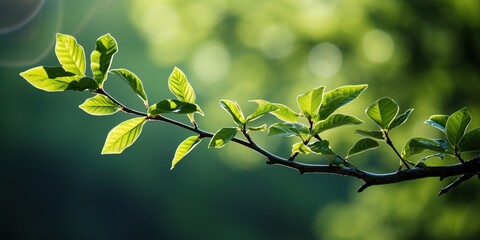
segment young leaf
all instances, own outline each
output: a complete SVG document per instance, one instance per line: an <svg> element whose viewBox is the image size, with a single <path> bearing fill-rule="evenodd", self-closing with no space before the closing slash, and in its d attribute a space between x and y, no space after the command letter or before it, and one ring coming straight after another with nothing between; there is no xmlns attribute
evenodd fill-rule
<svg viewBox="0 0 480 240"><path fill-rule="evenodd" d="M245 124L245 119L243 114L238 104L234 101L227 100L223 99L224 100L220 100L220 104L222 108L230 114L234 121L238 126L243 126L244 122Z"/></svg>
<svg viewBox="0 0 480 240"><path fill-rule="evenodd" d="M408 109L406 112L398 116L394 119L390 125L389 129L390 131L397 127L398 127L402 125L407 121L414 109Z"/></svg>
<svg viewBox="0 0 480 240"><path fill-rule="evenodd" d="M328 140L321 140L323 141L319 141L309 144L308 146L311 150L312 152L322 155L326 157L330 164L338 165L344 162L342 161L337 161L337 156L331 149Z"/></svg>
<svg viewBox="0 0 480 240"><path fill-rule="evenodd" d="M351 85L343 86L327 92L324 95L324 99L320 108L320 112L316 121L325 119L334 112L334 111L350 102L358 97L368 86L366 83L362 85Z"/></svg>
<svg viewBox="0 0 480 240"><path fill-rule="evenodd" d="M176 66L170 75L168 81L168 86L171 92L182 102L195 103L196 97L195 93L193 88L187 79L186 75L178 68Z"/></svg>
<svg viewBox="0 0 480 240"><path fill-rule="evenodd" d="M461 152L476 151L480 151L480 128L476 128L472 130L467 132L466 132L462 139L460 141L458 145L458 147Z"/></svg>
<svg viewBox="0 0 480 240"><path fill-rule="evenodd" d="M91 67L94 78L97 82L100 87L102 87L105 80L106 80L107 76L112 60L113 56L118 50L116 41L110 34L106 34L97 39L96 44L96 49L92 52L91 57Z"/></svg>
<svg viewBox="0 0 480 240"><path fill-rule="evenodd" d="M384 140L384 134L380 131L368 131L360 130L356 130L356 134L357 133L361 135L366 137L370 137L382 140Z"/></svg>
<svg viewBox="0 0 480 240"><path fill-rule="evenodd" d="M190 152L201 140L200 136L193 136L189 137L181 143L179 145L176 150L172 163L170 170L172 170L178 162Z"/></svg>
<svg viewBox="0 0 480 240"><path fill-rule="evenodd" d="M445 126L449 116L447 115L432 115L429 119L425 121L425 123L434 127L442 131L442 132L446 132Z"/></svg>
<svg viewBox="0 0 480 240"><path fill-rule="evenodd" d="M385 97L378 100L368 107L366 111L367 116L371 119L381 128L385 130L389 130L389 127L392 121L396 116L399 110L399 107L395 101L387 97Z"/></svg>
<svg viewBox="0 0 480 240"><path fill-rule="evenodd" d="M199 107L195 104L168 99L169 100L164 100L157 103L149 107L148 112L148 116L153 116L158 115L164 113L187 114L198 112L203 115L203 113Z"/></svg>
<svg viewBox="0 0 480 240"><path fill-rule="evenodd" d="M116 154L120 153L125 149L133 144L141 133L143 126L147 120L145 117L140 117L136 118L130 119L121 123L112 129L108 134L104 145L102 150L102 154Z"/></svg>
<svg viewBox="0 0 480 240"><path fill-rule="evenodd" d="M37 88L49 92L58 92L66 90L76 90L80 91L92 86L86 85L84 89L76 88L72 87L75 83L79 86L80 82L84 77L73 74L74 73L67 72L61 67L44 67L40 66L28 70L19 74L32 85Z"/></svg>
<svg viewBox="0 0 480 240"><path fill-rule="evenodd" d="M237 132L237 128L223 128L221 129L215 133L209 144L209 148L213 147L216 148L221 148L228 142L234 138Z"/></svg>
<svg viewBox="0 0 480 240"><path fill-rule="evenodd" d="M353 116L340 114L332 114L334 115L330 115L327 119L317 122L314 126L313 130L312 135L316 135L326 130L346 125L358 125L362 123L363 123L363 121Z"/></svg>
<svg viewBox="0 0 480 240"><path fill-rule="evenodd" d="M379 146L378 142L370 138L363 138L356 142L354 146L353 147L349 149L348 155L346 156L347 158L353 155L361 153L378 147Z"/></svg>
<svg viewBox="0 0 480 240"><path fill-rule="evenodd" d="M297 103L299 108L307 119L311 119L317 116L319 112L320 106L322 102L323 98L323 94L325 87L323 86L311 90L304 94L300 95L297 96Z"/></svg>
<svg viewBox="0 0 480 240"><path fill-rule="evenodd" d="M270 113L279 119L284 121L293 123L297 121L300 115L297 113L293 111L288 107L282 104L275 103L274 105L278 108L278 109L271 112Z"/></svg>
<svg viewBox="0 0 480 240"><path fill-rule="evenodd" d="M118 112L121 108L119 105L114 102L109 98L103 95L97 94L97 95L93 97L88 99L82 104L79 107L86 112L92 115L102 116L103 115L110 115L115 113Z"/></svg>
<svg viewBox="0 0 480 240"><path fill-rule="evenodd" d="M110 72L119 77L130 85L130 86L133 90L144 102L147 107L148 105L148 99L146 94L141 80L132 72L126 69L114 69L110 71Z"/></svg>
<svg viewBox="0 0 480 240"><path fill-rule="evenodd" d="M264 125L253 127L248 127L248 132L256 132L267 131L267 126L266 124L262 124Z"/></svg>
<svg viewBox="0 0 480 240"><path fill-rule="evenodd" d="M427 164L426 166L425 161L431 158L436 157L441 158L439 159L444 159L445 155L444 153L438 153L430 155L429 155L425 157L424 157L417 162L414 166L417 167L427 167Z"/></svg>
<svg viewBox="0 0 480 240"><path fill-rule="evenodd" d="M295 153L297 153L308 154L312 152L312 150L302 142L298 142L292 145L292 154Z"/></svg>
<svg viewBox="0 0 480 240"><path fill-rule="evenodd" d="M308 128L304 125L299 123L275 123L269 127L268 135L278 135L288 137L298 136L301 137L308 134L309 132Z"/></svg>
<svg viewBox="0 0 480 240"><path fill-rule="evenodd" d="M85 76L86 63L85 58L85 54L84 50L82 46L78 44L75 38L69 35L57 33L56 38L55 51L57 58L65 71L70 72L76 75L81 76Z"/></svg>
<svg viewBox="0 0 480 240"><path fill-rule="evenodd" d="M254 102L258 104L258 106L256 110L252 114L247 117L245 121L248 122L253 121L266 114L270 112L274 111L278 109L278 107L264 100L252 100L249 102Z"/></svg>
<svg viewBox="0 0 480 240"><path fill-rule="evenodd" d="M436 152L442 153L446 153L448 149L448 143L443 139L432 139L420 137L415 137L410 139L409 139L407 143L405 145L402 151L402 156L405 160L406 159L416 154L418 154L424 151L425 150L432 150Z"/></svg>
<svg viewBox="0 0 480 240"><path fill-rule="evenodd" d="M69 83L65 90L82 91L89 89L90 90L95 90L99 87L96 81L95 80L88 77L84 77L79 80L74 80L70 82Z"/></svg>
<svg viewBox="0 0 480 240"><path fill-rule="evenodd" d="M452 146L456 146L463 136L467 127L471 121L471 116L467 109L463 108L450 115L446 123L446 132L447 138L450 143Z"/></svg>

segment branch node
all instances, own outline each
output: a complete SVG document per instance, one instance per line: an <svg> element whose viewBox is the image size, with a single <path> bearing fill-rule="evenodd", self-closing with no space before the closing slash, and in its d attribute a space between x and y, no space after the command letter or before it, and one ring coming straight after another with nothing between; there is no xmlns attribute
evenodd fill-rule
<svg viewBox="0 0 480 240"><path fill-rule="evenodd" d="M442 194L446 193L453 188L459 185L467 180L473 176L475 174L467 173L458 178L450 184L443 188L438 194L438 196L442 195Z"/></svg>

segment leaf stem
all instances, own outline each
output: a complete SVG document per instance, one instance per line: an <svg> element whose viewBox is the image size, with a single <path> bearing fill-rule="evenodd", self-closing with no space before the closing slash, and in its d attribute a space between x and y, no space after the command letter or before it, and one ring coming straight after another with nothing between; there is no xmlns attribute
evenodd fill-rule
<svg viewBox="0 0 480 240"><path fill-rule="evenodd" d="M389 134L385 131L384 130L384 135L386 143L393 149L396 154L400 159L403 164L408 169L410 169L410 167L403 157L401 155L397 150L393 144L393 143L388 135ZM400 169L398 170L401 170L401 166L400 164Z"/></svg>

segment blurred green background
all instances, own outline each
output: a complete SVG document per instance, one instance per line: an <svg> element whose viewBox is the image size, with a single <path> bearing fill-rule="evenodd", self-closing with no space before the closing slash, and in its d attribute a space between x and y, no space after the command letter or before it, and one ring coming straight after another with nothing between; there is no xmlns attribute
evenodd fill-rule
<svg viewBox="0 0 480 240"><path fill-rule="evenodd" d="M370 188L360 194L355 193L361 181L345 177L321 175L300 175L293 170L267 165L262 157L238 145L230 144L220 150L208 150L204 141L173 170L169 171L171 159L178 144L191 133L162 123L148 123L138 141L121 155L101 156L100 151L108 131L129 116L121 113L108 117L91 117L76 107L92 94L85 92L47 93L36 89L18 76L21 71L40 65L58 65L53 49L56 32L74 35L89 56L99 36L110 32L117 40L120 49L113 61L113 68L129 68L142 79L151 102L173 97L167 89L167 79L174 66L180 67L188 76L206 116L196 118L201 128L210 131L232 125L230 117L217 105L222 98L236 100L247 113L256 106L246 100L263 99L295 107L296 95L323 84L330 90L341 85L369 83L367 91L351 105L341 109L366 120L364 109L377 98L389 95L399 103L402 112L409 108L415 108L412 118L406 125L391 134L397 149L411 136L439 137L438 132L423 123L430 115L440 113L449 114L466 105L474 118L470 128L480 125L480 0L447 1L247 0L238 1L218 0L165 0L81 1L1 0L0 5L0 99L2 103L0 187L1 229L5 239L477 239L480 234L480 181L473 179L443 196L437 198L436 193L453 179L430 179ZM395 171L398 162L385 146L377 151L351 158L351 163L375 172ZM105 88L125 104L142 110L142 104L123 82L111 76ZM337 152L344 153L360 137L353 134L355 126L325 133ZM269 150L287 157L292 142L260 133L253 138ZM431 164L454 163L452 159L432 160ZM374 126L367 122L359 128L366 129Z"/></svg>

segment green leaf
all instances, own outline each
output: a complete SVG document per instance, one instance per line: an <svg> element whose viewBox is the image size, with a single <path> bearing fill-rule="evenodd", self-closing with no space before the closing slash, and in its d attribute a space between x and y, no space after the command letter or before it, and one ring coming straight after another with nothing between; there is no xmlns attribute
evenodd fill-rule
<svg viewBox="0 0 480 240"><path fill-rule="evenodd" d="M94 83L92 83L91 79L73 74L74 73L67 72L61 67L46 67L40 66L28 70L19 74L32 85L37 88L49 92L58 92L66 90L73 90L82 91L86 89L90 89L94 90L99 86Z"/></svg>
<svg viewBox="0 0 480 240"><path fill-rule="evenodd" d="M444 153L438 153L430 155L429 155L425 157L424 157L417 162L414 166L417 167L427 167L427 164L426 166L425 161L431 158L436 157L441 158L439 159L444 159L445 155Z"/></svg>
<svg viewBox="0 0 480 240"><path fill-rule="evenodd" d="M258 104L258 106L256 110L252 114L247 117L245 121L248 122L254 121L255 120L267 113L274 111L278 109L278 107L264 100L252 100L249 102L254 102Z"/></svg>
<svg viewBox="0 0 480 240"><path fill-rule="evenodd" d="M366 83L362 85L351 85L343 86L327 92L324 95L324 99L320 108L320 113L319 113L317 121L326 119L330 115L339 108L343 106L357 98L368 86Z"/></svg>
<svg viewBox="0 0 480 240"><path fill-rule="evenodd" d="M96 81L93 79L86 77L84 77L77 81L78 80L75 80L70 82L65 90L82 91L89 89L87 90L94 90L98 89L98 85Z"/></svg>
<svg viewBox="0 0 480 240"><path fill-rule="evenodd" d="M237 128L223 128L221 129L215 133L209 144L209 148L213 147L216 148L221 148L228 142L234 138L237 132Z"/></svg>
<svg viewBox="0 0 480 240"><path fill-rule="evenodd" d="M69 35L57 33L56 37L55 52L58 59L60 63L65 71L70 72L76 75L81 76L85 76L86 63L84 50L82 46L78 44L75 38Z"/></svg>
<svg viewBox="0 0 480 240"><path fill-rule="evenodd" d="M356 130L356 134L357 133L361 135L366 137L370 137L382 140L385 140L383 132L379 131L368 131L360 130Z"/></svg>
<svg viewBox="0 0 480 240"><path fill-rule="evenodd" d="M390 125L389 129L390 131L397 127L398 127L404 124L409 118L414 109L408 109L406 112L398 116L394 119Z"/></svg>
<svg viewBox="0 0 480 240"><path fill-rule="evenodd" d="M330 147L329 142L328 140L321 140L323 141L319 141L309 144L308 146L314 153L322 155L326 157L330 164L339 165L343 163L332 150Z"/></svg>
<svg viewBox="0 0 480 240"><path fill-rule="evenodd" d="M467 132L460 141L458 145L460 152L476 151L480 151L480 128L476 128L472 130Z"/></svg>
<svg viewBox="0 0 480 240"><path fill-rule="evenodd" d="M132 72L126 69L114 69L110 71L110 72L119 77L130 85L130 86L133 90L144 102L147 107L148 105L148 99L146 94L141 80Z"/></svg>
<svg viewBox="0 0 480 240"><path fill-rule="evenodd" d="M312 135L316 135L326 130L346 125L358 125L362 123L363 123L363 121L353 116L340 114L332 114L334 115L330 115L327 119L317 122L314 126L313 130Z"/></svg>
<svg viewBox="0 0 480 240"><path fill-rule="evenodd" d="M445 126L449 116L447 115L432 115L425 123L434 127L442 131L442 132L446 132Z"/></svg>
<svg viewBox="0 0 480 240"><path fill-rule="evenodd" d="M282 104L274 103L274 104L278 109L271 112L270 113L279 119L284 121L294 123L292 122L297 122L298 119L300 115L297 113L293 111L288 107Z"/></svg>
<svg viewBox="0 0 480 240"><path fill-rule="evenodd" d="M147 120L145 117L140 117L136 118L130 119L121 123L112 129L108 134L104 145L102 150L102 154L117 154L123 152L123 150L132 145L136 140L140 134L142 130L143 126Z"/></svg>
<svg viewBox="0 0 480 240"><path fill-rule="evenodd" d="M405 160L406 159L416 154L418 154L424 151L425 150L432 150L436 152L442 153L446 153L448 149L448 143L443 139L432 139L420 137L415 137L410 139L409 139L405 145L402 151L402 156Z"/></svg>
<svg viewBox="0 0 480 240"><path fill-rule="evenodd" d="M309 132L308 128L304 125L299 123L290 123L287 122L283 123L276 123L270 126L269 128L268 135L278 135L288 137L298 136L301 137L305 135L308 135Z"/></svg>
<svg viewBox="0 0 480 240"><path fill-rule="evenodd" d="M346 156L347 158L353 155L361 153L378 147L379 146L378 142L370 138L363 138L356 142L354 146L353 147L349 149L348 155Z"/></svg>
<svg viewBox="0 0 480 240"><path fill-rule="evenodd" d="M106 34L97 39L96 44L96 49L92 52L91 57L91 67L94 78L97 82L100 87L102 87L105 80L106 80L107 76L112 60L113 56L118 50L116 41L110 34Z"/></svg>
<svg viewBox="0 0 480 240"><path fill-rule="evenodd" d="M310 148L306 146L303 142L299 142L292 145L292 154L295 153L297 153L308 154L312 152Z"/></svg>
<svg viewBox="0 0 480 240"><path fill-rule="evenodd" d="M184 157L197 145L201 142L201 140L200 136L193 136L189 137L181 143L179 145L176 150L172 163L170 170L172 170L180 160Z"/></svg>
<svg viewBox="0 0 480 240"><path fill-rule="evenodd" d="M385 130L389 130L389 126L398 113L399 107L395 101L390 98L386 97L378 100L368 107L366 111L367 116L373 120L379 127Z"/></svg>
<svg viewBox="0 0 480 240"><path fill-rule="evenodd" d="M149 107L148 112L148 116L153 116L158 115L164 113L187 114L198 112L203 115L203 113L199 107L195 104L168 99L169 100L164 100L157 103Z"/></svg>
<svg viewBox="0 0 480 240"><path fill-rule="evenodd" d="M267 131L267 126L266 124L262 124L264 125L253 127L248 127L248 132L256 132Z"/></svg>
<svg viewBox="0 0 480 240"><path fill-rule="evenodd" d="M169 77L168 82L168 86L171 92L182 102L195 103L196 97L195 93L193 88L187 79L186 75L182 72L182 70L176 67L175 67Z"/></svg>
<svg viewBox="0 0 480 240"><path fill-rule="evenodd" d="M311 90L304 94L300 95L297 96L297 103L299 108L307 119L311 119L317 116L319 112L320 106L322 102L323 98L323 93L325 88L326 87L322 86Z"/></svg>
<svg viewBox="0 0 480 240"><path fill-rule="evenodd" d="M234 121L238 126L243 126L244 122L245 124L245 119L243 114L238 104L234 101L224 99L219 101L222 108L230 114Z"/></svg>
<svg viewBox="0 0 480 240"><path fill-rule="evenodd" d="M102 116L103 115L109 115L113 114L117 112L121 109L121 106L120 106L114 102L109 98L103 95L97 94L97 95L93 97L88 99L82 104L79 107L86 112L92 115Z"/></svg>
<svg viewBox="0 0 480 240"><path fill-rule="evenodd" d="M446 123L446 132L447 138L450 143L452 146L456 146L457 144L462 138L464 134L467 127L471 121L471 116L467 109L468 108L463 108L450 115Z"/></svg>

